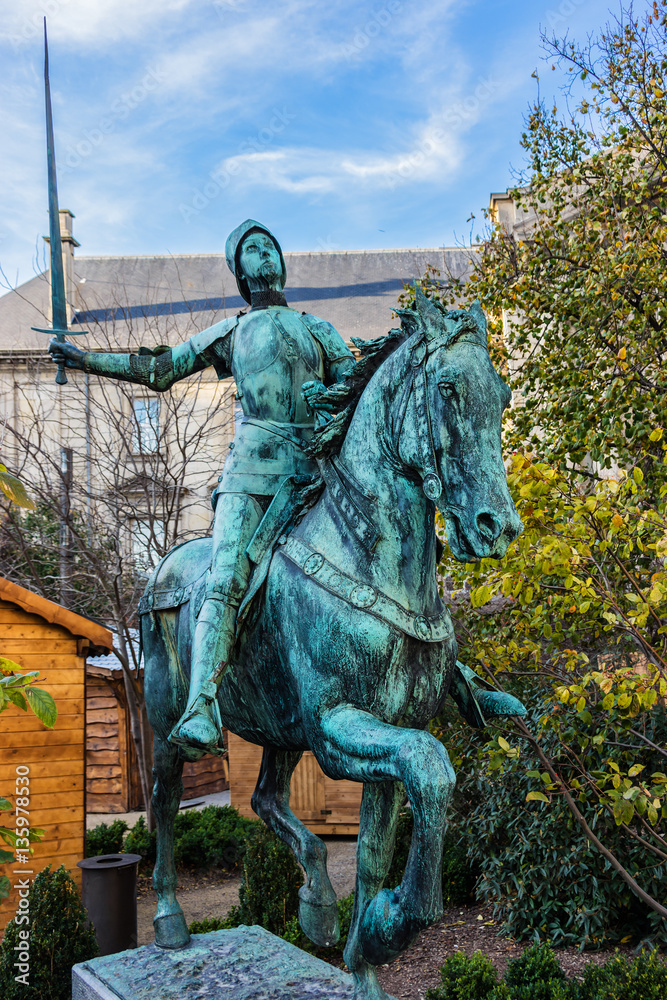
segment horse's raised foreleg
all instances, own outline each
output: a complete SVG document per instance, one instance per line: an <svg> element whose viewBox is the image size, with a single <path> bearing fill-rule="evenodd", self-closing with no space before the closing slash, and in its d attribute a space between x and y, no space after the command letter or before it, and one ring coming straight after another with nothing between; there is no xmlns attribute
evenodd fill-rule
<svg viewBox="0 0 667 1000"><path fill-rule="evenodd" d="M158 902L156 915L154 919L155 943L161 948L178 949L187 945L190 937L184 915L175 895L177 877L174 859L174 821L183 791L182 777L183 761L179 756L178 747L155 735L154 740L154 763L153 772L155 780L152 803L157 829L157 857L153 875L153 883Z"/></svg>
<svg viewBox="0 0 667 1000"><path fill-rule="evenodd" d="M340 935L335 892L331 884L326 867L327 857L326 845L297 818L289 806L291 776L302 755L300 751L281 751L265 746L263 753L261 770L251 804L254 811L291 849L306 872L306 881L299 891L299 920L304 933L316 944L327 947L336 944Z"/></svg>
<svg viewBox="0 0 667 1000"><path fill-rule="evenodd" d="M360 953L373 965L379 965L395 957L414 940L419 931L432 923L442 915L441 869L446 807L455 783L455 776L445 748L427 732L388 725L368 713L349 706L338 706L321 717L319 740L314 732L313 748L324 770L333 777L346 777L373 784L392 779L403 783L414 817L413 835L403 882L396 890L382 888L358 915L358 936ZM375 824L381 823L381 811L376 814Z"/></svg>

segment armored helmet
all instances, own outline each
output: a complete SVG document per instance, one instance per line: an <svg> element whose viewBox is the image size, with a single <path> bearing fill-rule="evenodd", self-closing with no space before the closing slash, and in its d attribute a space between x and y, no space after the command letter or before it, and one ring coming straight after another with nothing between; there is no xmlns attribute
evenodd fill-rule
<svg viewBox="0 0 667 1000"><path fill-rule="evenodd" d="M250 292L244 275L239 266L239 261L242 244L245 237L254 232L260 232L269 236L278 251L282 265L281 288L284 288L286 281L286 267L284 257L279 242L272 232L266 227L254 220L248 219L236 228L229 236L226 242L225 250L226 260L229 268L235 276L239 292L248 304L251 300Z"/></svg>

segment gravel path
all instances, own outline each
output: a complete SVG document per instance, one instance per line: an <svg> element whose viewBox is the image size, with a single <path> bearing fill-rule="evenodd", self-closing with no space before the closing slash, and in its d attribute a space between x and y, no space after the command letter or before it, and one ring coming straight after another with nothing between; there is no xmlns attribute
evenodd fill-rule
<svg viewBox="0 0 667 1000"><path fill-rule="evenodd" d="M179 875L179 887L177 894L188 924L195 920L226 916L232 907L239 904L238 894L241 876L215 872L200 875ZM339 899L353 892L356 867L356 838L324 837L328 851L328 869L331 880ZM156 908L156 897L148 878L140 878L138 900L138 945L153 943L154 936L152 923Z"/></svg>

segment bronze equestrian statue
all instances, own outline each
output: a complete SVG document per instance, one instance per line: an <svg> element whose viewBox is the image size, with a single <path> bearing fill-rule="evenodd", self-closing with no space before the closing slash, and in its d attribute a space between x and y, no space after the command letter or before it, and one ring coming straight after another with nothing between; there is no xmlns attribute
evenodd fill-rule
<svg viewBox="0 0 667 1000"><path fill-rule="evenodd" d="M288 308L284 298L285 262L277 240L265 227L249 219L227 239L226 259L251 310L213 326L171 350L135 355L88 353L61 341L51 341L52 356L60 364L162 390L211 364L220 378L235 377L243 412L214 497L213 536L185 543L168 554L153 573L140 606L147 708L154 733L154 808L158 829L156 944L170 948L184 947L190 937L176 894L172 825L180 802L183 760L219 751L222 726L265 748L252 808L294 851L307 876L300 893L299 919L306 934L319 945L334 944L338 934L336 899L326 871L326 847L289 809L289 779L304 750L312 750L326 775L363 782L354 916L345 952L358 1000L383 999L374 968L396 956L442 913L440 873L446 807L455 779L445 748L427 730L449 692L470 724L482 726L487 718L524 713L522 704L510 696L476 685L473 672L459 663L450 615L439 598L436 574L435 504L443 513L451 552L463 561L502 556L522 527L507 488L500 441L501 416L511 394L490 363L481 308L446 312L416 289L416 310L401 310L401 328L373 343L355 342L363 355L358 363L330 323ZM414 833L403 883L394 889L381 888L391 861L398 812L407 794L414 815Z"/></svg>

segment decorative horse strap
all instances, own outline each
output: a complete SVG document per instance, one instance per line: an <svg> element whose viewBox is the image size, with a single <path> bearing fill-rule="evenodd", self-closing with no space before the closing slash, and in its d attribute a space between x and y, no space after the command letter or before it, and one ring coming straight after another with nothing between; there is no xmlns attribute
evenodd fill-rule
<svg viewBox="0 0 667 1000"><path fill-rule="evenodd" d="M430 407L427 389L426 361L429 353L446 342L441 339L429 346L422 338L414 347L412 353L412 393L414 398L417 432L420 444L422 463L423 491L427 498L436 503L442 492L442 484L437 472L437 464L432 432Z"/></svg>
<svg viewBox="0 0 667 1000"><path fill-rule="evenodd" d="M355 607L368 613L414 638L426 642L441 642L453 635L453 627L448 609L444 607L440 613L434 616L416 615L367 583L361 583L338 569L323 556L294 536L289 536L277 551L281 552L321 587Z"/></svg>
<svg viewBox="0 0 667 1000"><path fill-rule="evenodd" d="M372 522L373 515L369 506L378 500L353 482L349 473L332 458L319 459L320 472L328 493L351 532L369 552L373 550L380 537L380 533Z"/></svg>

